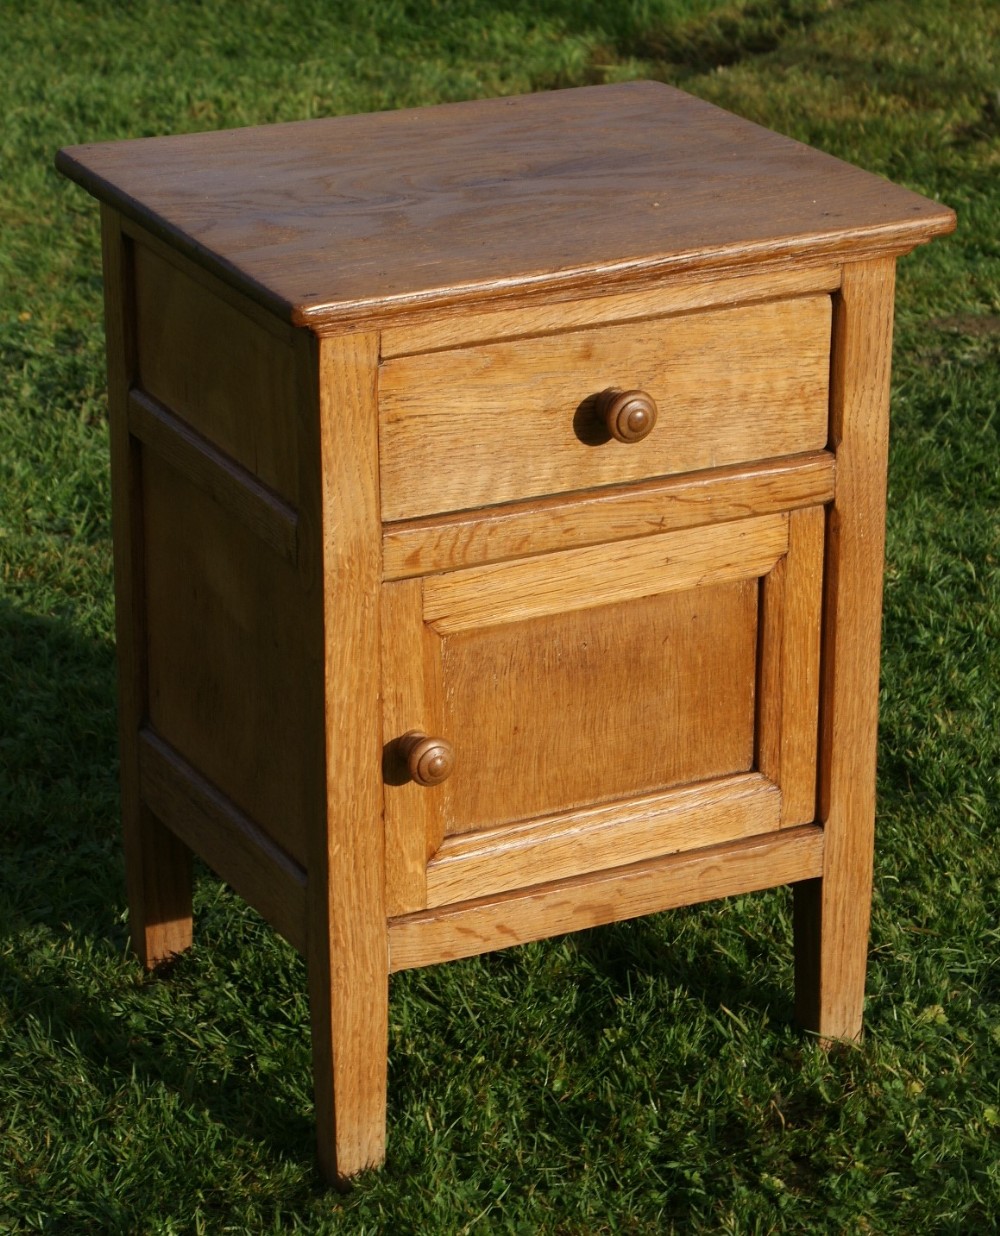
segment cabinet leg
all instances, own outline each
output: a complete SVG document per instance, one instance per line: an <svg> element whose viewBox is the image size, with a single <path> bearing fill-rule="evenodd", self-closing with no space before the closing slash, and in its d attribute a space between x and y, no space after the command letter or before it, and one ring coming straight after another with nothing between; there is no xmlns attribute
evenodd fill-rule
<svg viewBox="0 0 1000 1236"><path fill-rule="evenodd" d="M863 887L848 888L843 878L839 889L834 873L794 885L795 1004L797 1021L805 1029L819 1036L822 1045L827 1048L837 1042L861 1040L864 996L868 943L870 880L861 880Z"/></svg>
<svg viewBox="0 0 1000 1236"><path fill-rule="evenodd" d="M824 876L795 887L796 1004L799 1020L825 1042L860 1039L872 884L882 581L884 545L889 386L893 312L894 260L881 259L844 266L840 291L834 299L830 440L837 454L836 494L827 521L820 728L818 818L824 829Z"/></svg>
<svg viewBox="0 0 1000 1236"><path fill-rule="evenodd" d="M317 712L324 749L316 751L315 803L308 860L308 958L318 1156L324 1176L343 1187L353 1175L384 1160L388 1037L388 941L385 908L385 855L381 769L382 757L381 645L379 627L381 519L378 492L378 335L347 334L319 340L319 414L312 423L318 437L304 458L321 460L322 467L306 476L306 485L323 478L315 507L322 512L322 629L324 699Z"/></svg>
<svg viewBox="0 0 1000 1236"><path fill-rule="evenodd" d="M125 853L131 939L135 950L145 967L152 969L190 946L192 939L192 856L190 850L145 807L139 804L133 812L126 810L125 831Z"/></svg>
<svg viewBox="0 0 1000 1236"><path fill-rule="evenodd" d="M388 1030L388 969L335 964L331 967L310 965L310 995L317 1148L320 1170L327 1179L343 1189L358 1172L380 1165L385 1157Z"/></svg>

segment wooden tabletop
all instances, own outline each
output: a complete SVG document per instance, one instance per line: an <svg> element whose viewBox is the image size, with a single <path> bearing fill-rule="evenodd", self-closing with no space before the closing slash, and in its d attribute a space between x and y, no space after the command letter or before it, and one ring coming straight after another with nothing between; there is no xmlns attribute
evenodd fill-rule
<svg viewBox="0 0 1000 1236"><path fill-rule="evenodd" d="M954 214L945 207L660 83L635 82L384 113L70 147L55 159L62 172L294 323L320 329L375 314L578 289L595 290L666 273L798 259L902 252L954 227Z"/></svg>

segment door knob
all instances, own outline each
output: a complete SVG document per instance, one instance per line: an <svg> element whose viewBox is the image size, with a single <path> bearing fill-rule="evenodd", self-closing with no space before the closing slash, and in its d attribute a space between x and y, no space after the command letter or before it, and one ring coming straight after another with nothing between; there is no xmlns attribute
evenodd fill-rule
<svg viewBox="0 0 1000 1236"><path fill-rule="evenodd" d="M623 391L616 388L610 388L597 396L596 410L599 419L603 421L612 437L623 443L631 443L643 440L652 430L657 420L657 405L649 394L640 390Z"/></svg>
<svg viewBox="0 0 1000 1236"><path fill-rule="evenodd" d="M454 767L454 751L452 746L447 740L429 736L420 731L409 731L400 738L400 750L412 780L422 786L430 787L438 785L450 776Z"/></svg>

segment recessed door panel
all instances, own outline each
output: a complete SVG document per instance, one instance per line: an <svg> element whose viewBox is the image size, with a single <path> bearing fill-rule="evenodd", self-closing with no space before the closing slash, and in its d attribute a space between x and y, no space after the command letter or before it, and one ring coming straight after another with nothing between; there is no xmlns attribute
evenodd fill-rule
<svg viewBox="0 0 1000 1236"><path fill-rule="evenodd" d="M439 788L446 836L578 807L656 791L674 785L747 770L753 765L757 579L665 594L443 636L440 650L444 689L443 730L455 748L455 773Z"/></svg>

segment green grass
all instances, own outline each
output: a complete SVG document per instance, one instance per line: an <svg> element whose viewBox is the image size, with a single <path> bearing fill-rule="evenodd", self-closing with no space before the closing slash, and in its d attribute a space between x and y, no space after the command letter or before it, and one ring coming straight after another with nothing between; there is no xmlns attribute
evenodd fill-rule
<svg viewBox="0 0 1000 1236"><path fill-rule="evenodd" d="M986 1233L1000 1226L1000 413L1000 10L992 0L669 0L375 3L5 0L0 25L0 158L0 992L0 1233L421 1232ZM117 813L109 524L96 205L52 172L53 150L66 143L384 108L643 76L659 77L946 201L959 211L959 232L901 261L895 362L876 883L865 1045L827 1058L792 1028L789 902L784 891L731 900L397 977L392 982L388 1165L343 1197L323 1189L313 1167L305 972L301 961L212 876L198 876L196 947L164 978L145 977L128 953Z"/></svg>

